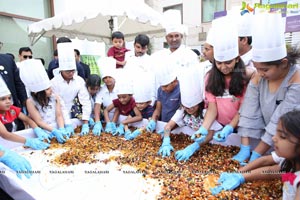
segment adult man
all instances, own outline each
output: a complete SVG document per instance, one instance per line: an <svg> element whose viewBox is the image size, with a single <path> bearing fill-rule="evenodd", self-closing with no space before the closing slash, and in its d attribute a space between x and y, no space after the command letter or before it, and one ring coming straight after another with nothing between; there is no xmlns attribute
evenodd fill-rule
<svg viewBox="0 0 300 200"><path fill-rule="evenodd" d="M0 54L0 78L3 79L11 93L12 97L13 105L21 108L25 107L27 98L26 90L24 85L19 76L19 71L14 61L11 56L4 54ZM17 130L21 130L25 128L23 123L21 121L17 120L15 122L17 126Z"/></svg>
<svg viewBox="0 0 300 200"><path fill-rule="evenodd" d="M58 59L54 57L54 59L49 63L47 73L50 80L56 75L59 74L59 64ZM83 78L84 79L85 79L85 75L84 70L82 66L78 64L76 64L76 66L77 74ZM62 43L69 43L73 42L68 38L66 37L62 37L57 40L57 44Z"/></svg>
<svg viewBox="0 0 300 200"><path fill-rule="evenodd" d="M78 49L74 49L76 63L82 66L84 71L85 76L85 80L87 80L87 79L90 75L91 74L89 65L85 64L86 63L81 62L80 57L80 51Z"/></svg>
<svg viewBox="0 0 300 200"><path fill-rule="evenodd" d="M34 58L33 57L33 54L31 49L28 47L21 47L19 50L19 57L18 55L19 59L19 62L16 63L18 68L19 68L20 64L23 60L30 59Z"/></svg>

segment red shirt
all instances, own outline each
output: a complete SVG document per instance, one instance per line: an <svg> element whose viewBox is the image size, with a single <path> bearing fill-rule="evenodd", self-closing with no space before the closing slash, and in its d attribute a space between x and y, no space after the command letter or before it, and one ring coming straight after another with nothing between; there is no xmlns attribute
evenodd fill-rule
<svg viewBox="0 0 300 200"><path fill-rule="evenodd" d="M113 102L114 106L119 109L121 115L123 115L128 116L130 113L134 108L135 106L136 108L136 104L135 101L133 97L131 97L130 101L125 105L121 104L119 100L120 99L114 99Z"/></svg>
<svg viewBox="0 0 300 200"><path fill-rule="evenodd" d="M114 47L112 47L108 50L107 55L108 57L112 57L116 59L116 60L121 62L125 60L125 54L128 50L129 52L130 50L123 47L124 48L120 48L120 49L113 46ZM118 65L117 63L116 68L123 68L123 65Z"/></svg>
<svg viewBox="0 0 300 200"><path fill-rule="evenodd" d="M19 113L20 115L21 110L20 108L13 106L11 106L9 110L5 112L4 116L3 114L0 114L0 121L4 124L12 123L17 117L18 119Z"/></svg>

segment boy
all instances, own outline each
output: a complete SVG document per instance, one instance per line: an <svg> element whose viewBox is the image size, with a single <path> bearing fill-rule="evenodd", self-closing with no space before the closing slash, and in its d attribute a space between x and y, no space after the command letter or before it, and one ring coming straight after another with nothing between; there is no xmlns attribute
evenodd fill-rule
<svg viewBox="0 0 300 200"><path fill-rule="evenodd" d="M130 50L125 48L124 45L124 36L122 32L118 31L117 31L112 34L112 42L113 46L108 50L107 55L109 57L114 57L112 58L116 59L116 68L124 68L122 67L126 64L125 57L125 53Z"/></svg>

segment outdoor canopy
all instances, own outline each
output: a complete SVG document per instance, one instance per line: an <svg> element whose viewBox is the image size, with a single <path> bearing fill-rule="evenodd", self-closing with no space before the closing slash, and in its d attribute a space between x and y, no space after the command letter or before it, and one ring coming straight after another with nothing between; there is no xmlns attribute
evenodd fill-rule
<svg viewBox="0 0 300 200"><path fill-rule="evenodd" d="M86 39L91 41L95 41L109 43L111 39L111 32L117 30L122 32L125 36L125 40L131 41L140 33L146 34L150 37L160 37L164 36L163 19L163 15L153 9L142 1L138 0L129 0L125 1L121 0L102 0L98 1L93 1L96 5L86 4L81 4L81 6L71 10L67 10L63 13L50 18L45 19L38 22L33 23L28 26L28 33L30 40L32 46L42 37L49 37L53 36L60 37L65 36L71 38Z"/></svg>

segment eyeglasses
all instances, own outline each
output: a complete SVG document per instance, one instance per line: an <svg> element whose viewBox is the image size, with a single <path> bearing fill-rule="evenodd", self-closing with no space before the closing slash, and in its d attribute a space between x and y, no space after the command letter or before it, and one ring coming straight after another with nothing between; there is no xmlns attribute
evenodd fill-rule
<svg viewBox="0 0 300 200"><path fill-rule="evenodd" d="M33 56L31 55L23 55L24 60L25 59L30 58L28 59L32 59Z"/></svg>

